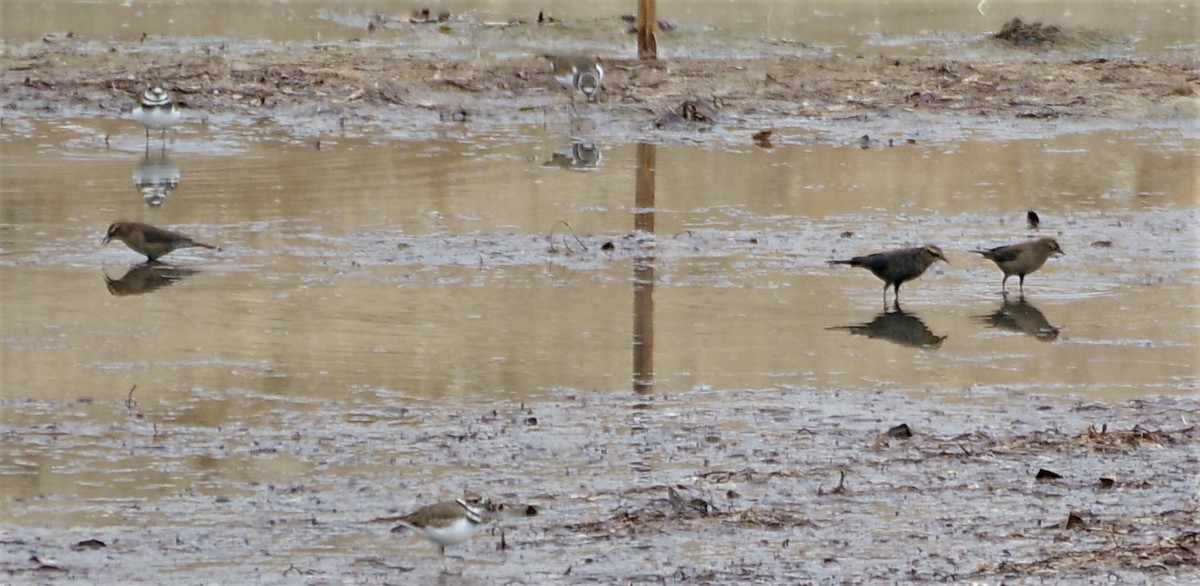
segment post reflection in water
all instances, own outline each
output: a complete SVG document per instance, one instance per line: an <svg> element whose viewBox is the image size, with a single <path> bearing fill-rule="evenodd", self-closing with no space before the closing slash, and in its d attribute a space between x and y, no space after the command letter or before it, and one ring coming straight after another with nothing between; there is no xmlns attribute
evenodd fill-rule
<svg viewBox="0 0 1200 586"><path fill-rule="evenodd" d="M636 151L637 163L635 195L634 224L638 249L633 260L633 351L632 384L635 392L643 393L652 391L654 380L653 354L654 344L653 311L653 295L655 276L655 262L653 236L655 219L654 215L656 159L655 144L638 143Z"/></svg>
<svg viewBox="0 0 1200 586"><path fill-rule="evenodd" d="M151 207L157 207L161 206L169 194L179 185L181 176L179 167L168 158L165 149L157 154L152 154L148 150L133 171L133 182L147 204Z"/></svg>
<svg viewBox="0 0 1200 586"><path fill-rule="evenodd" d="M108 291L115 296L141 295L175 283L199 271L192 269L175 267L157 262L146 262L133 267L118 279L113 279L105 273L104 278Z"/></svg>
<svg viewBox="0 0 1200 586"><path fill-rule="evenodd" d="M885 311L877 315L873 320L860 324L841 326L830 326L825 329L847 331L854 335L864 336L874 339L883 339L904 346L929 349L938 349L948 336L939 336L935 334L915 315L898 309L890 312Z"/></svg>
<svg viewBox="0 0 1200 586"><path fill-rule="evenodd" d="M575 139L570 143L557 148L552 154L551 159L543 165L549 167L557 167L572 170L588 170L598 168L602 158L601 150L594 142Z"/></svg>
<svg viewBox="0 0 1200 586"><path fill-rule="evenodd" d="M1060 333L1060 328L1051 325L1041 311L1033 305L1022 298L1016 301L1005 300L995 312L987 315L978 316L978 321L991 327L1024 333L1046 342L1054 341Z"/></svg>

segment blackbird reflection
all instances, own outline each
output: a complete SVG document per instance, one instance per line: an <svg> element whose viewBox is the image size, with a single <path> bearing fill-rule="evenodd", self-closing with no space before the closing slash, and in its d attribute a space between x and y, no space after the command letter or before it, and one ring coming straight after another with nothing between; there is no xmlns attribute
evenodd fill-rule
<svg viewBox="0 0 1200 586"><path fill-rule="evenodd" d="M834 330L845 330L854 335L866 336L870 338L886 340L904 346L931 349L937 349L947 337L935 335L916 315L900 310L890 311L885 311L879 314L872 320L863 324L840 326L830 326L825 329Z"/></svg>
<svg viewBox="0 0 1200 586"><path fill-rule="evenodd" d="M1040 340L1048 342L1057 339L1061 329L1050 324L1041 311L1023 298L1016 301L1005 300L996 311L988 315L978 316L979 321L992 327L1023 333L1033 336Z"/></svg>
<svg viewBox="0 0 1200 586"><path fill-rule="evenodd" d="M181 176L179 167L166 156L165 152L154 155L147 152L133 172L133 183L142 195L147 205L151 207L157 207L161 206L169 194L179 185Z"/></svg>
<svg viewBox="0 0 1200 586"><path fill-rule="evenodd" d="M133 267L118 279L113 279L104 273L104 277L108 291L115 296L123 296L144 294L175 283L197 272L193 269L175 267L155 261L150 261Z"/></svg>
<svg viewBox="0 0 1200 586"><path fill-rule="evenodd" d="M597 168L602 159L601 149L593 142L576 140L555 150L550 160L546 162L543 166L569 169L584 170Z"/></svg>

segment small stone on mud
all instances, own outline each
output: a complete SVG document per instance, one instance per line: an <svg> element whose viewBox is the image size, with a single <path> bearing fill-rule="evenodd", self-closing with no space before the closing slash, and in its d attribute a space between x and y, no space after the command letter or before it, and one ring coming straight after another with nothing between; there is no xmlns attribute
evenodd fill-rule
<svg viewBox="0 0 1200 586"><path fill-rule="evenodd" d="M911 438L913 435L910 428L907 424L902 423L887 430L886 434L891 437L899 439L904 439Z"/></svg>
<svg viewBox="0 0 1200 586"><path fill-rule="evenodd" d="M773 129L766 129L753 133L752 138L753 142L758 146L762 148L770 148L773 146L770 140L773 133Z"/></svg>
<svg viewBox="0 0 1200 586"><path fill-rule="evenodd" d="M1041 480L1055 480L1063 478L1061 475L1055 472L1045 469L1039 469L1034 479Z"/></svg>
<svg viewBox="0 0 1200 586"><path fill-rule="evenodd" d="M1080 515L1074 512L1070 512L1067 517L1059 526L1062 529L1081 529L1086 528L1086 524Z"/></svg>

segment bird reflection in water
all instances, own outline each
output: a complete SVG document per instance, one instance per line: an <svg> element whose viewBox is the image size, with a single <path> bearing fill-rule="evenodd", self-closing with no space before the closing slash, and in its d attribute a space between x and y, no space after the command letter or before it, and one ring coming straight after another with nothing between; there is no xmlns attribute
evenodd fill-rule
<svg viewBox="0 0 1200 586"><path fill-rule="evenodd" d="M179 167L167 157L165 152L154 154L147 152L133 172L133 182L149 207L160 207L169 194L179 185L181 176Z"/></svg>
<svg viewBox="0 0 1200 586"><path fill-rule="evenodd" d="M977 316L979 321L991 327L1024 333L1033 336L1042 341L1048 342L1057 339L1061 329L1050 324L1042 312L1036 307L1023 298L1016 301L1005 300L995 312L987 315Z"/></svg>
<svg viewBox="0 0 1200 586"><path fill-rule="evenodd" d="M929 349L937 349L947 337L935 335L925 324L922 320L913 314L900 310L890 311L885 311L879 314L871 321L861 324L841 326L830 326L825 329L847 331L854 335L866 336L873 339L883 339L904 346Z"/></svg>
<svg viewBox="0 0 1200 586"><path fill-rule="evenodd" d="M175 283L199 271L198 270L169 266L156 261L152 261L136 265L119 278L114 279L104 273L107 290L114 296L123 296L144 294Z"/></svg>
<svg viewBox="0 0 1200 586"><path fill-rule="evenodd" d="M557 167L572 170L585 170L594 169L598 167L602 159L601 149L593 142L576 140L567 145L563 145L555 150L551 159L543 165L549 167Z"/></svg>

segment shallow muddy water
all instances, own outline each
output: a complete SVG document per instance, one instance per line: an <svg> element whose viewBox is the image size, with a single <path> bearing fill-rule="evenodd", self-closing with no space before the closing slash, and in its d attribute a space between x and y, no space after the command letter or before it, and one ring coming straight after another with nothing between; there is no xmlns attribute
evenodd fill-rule
<svg viewBox="0 0 1200 586"><path fill-rule="evenodd" d="M1190 388L1196 344L1195 171L1187 139L1161 140L1164 133L1095 133L1054 139L962 142L869 149L829 144L731 150L658 146L654 200L635 202L636 146L591 144L600 161L576 171L551 164L571 153L570 140L550 137L548 128L520 128L417 144L326 142L318 149L263 139L225 150L197 132L174 138L167 152L151 151L151 163L178 168L178 184L159 207L148 206L131 179L145 163L141 150L104 149L82 121L65 128L33 127L6 142L5 304L9 349L5 386L46 397L119 396L134 382L167 391L224 381L231 370L287 381L288 393L321 396L336 388L393 386L434 396L459 391L521 394L550 387L629 389L634 323L641 319L653 329L654 386L662 391L799 384L833 387L959 389L976 385L1016 385L1024 389L1123 397ZM827 266L824 261L889 247L935 242L948 251L950 262L900 290L909 321L879 326L929 338L913 349L838 327L872 323L883 310L879 284L867 271ZM167 257L185 273L144 295L112 295L103 277L121 278L139 258L122 245L99 246L106 224L121 217L172 226L223 248L218 253L192 249ZM1027 238L1026 209L1035 209L1067 253L1027 279L1027 303L1003 302L998 269L968 250ZM653 272L652 314L636 315L639 269ZM638 215L652 218L653 232L633 232Z"/></svg>
<svg viewBox="0 0 1200 586"><path fill-rule="evenodd" d="M1199 131L1193 120L998 119L928 113L855 119L799 115L777 121L773 147L745 141L746 118L705 132L644 132L617 111L563 108L528 114L537 124L436 123L393 132L386 120L337 130L192 112L160 142L131 120L5 113L0 130L0 583L691 583L817 583L1117 581L1185 584L1200 577L1196 546L1200 291ZM94 3L5 3L0 31L8 41L25 42L54 29L135 41L144 22L186 39L312 40L348 38L377 7L369 3L229 3L239 11L286 9L286 19L229 18L201 3L137 3L95 14ZM855 23L819 43L824 50L915 50L994 29L1002 3L992 1L981 17L972 3L859 3L801 10L789 3L750 3L734 18L712 2L659 8L700 31L717 24L738 35L785 37ZM1029 1L1024 16L1123 31L1137 39L1121 50L1173 52L1189 46L1194 7L1165 3L1088 3L1088 11ZM455 496L467 488L509 505L534 504L537 516L497 520L442 564L435 546L378 519ZM877 278L826 260L926 242L941 245L949 259L901 289L902 312L885 306ZM1026 299L1000 296L1001 272L971 249L1054 235L1066 253L1025 279ZM221 248L178 250L153 267L119 242L101 246L106 226L119 218L169 227ZM482 23L537 9L521 2L481 10L445 5ZM605 16L627 7L593 2L579 19ZM424 43L384 27L378 43ZM1025 225L1028 209L1041 215L1037 231Z"/></svg>
<svg viewBox="0 0 1200 586"><path fill-rule="evenodd" d="M743 567L685 561L672 571L628 574L622 567L664 560L607 552L590 532L622 532L620 518L662 524L660 487L720 470L803 477L801 485L775 481L747 500L770 519L672 528L640 547L679 549L671 559L738 560L733 523L773 541L801 540L819 552L807 530L770 530L818 517L825 531L843 522L810 510L809 493L832 485L845 449L897 422L913 421L946 437L1019 415L1027 393L1117 401L1196 392L1197 280L1194 140L1159 130L871 147L823 142L766 149L573 144L554 124L414 144L355 139L301 145L281 135L230 141L188 128L145 154L133 125L81 120L59 125L32 123L7 130L3 159L5 215L0 273L3 290L6 524L27 528L10 534L9 571L29 565L14 553L63 539L31 528L46 524L82 539L119 540L109 556L146 556L165 546L173 574L288 582L280 573L295 563L321 584L340 574L360 583L400 583L438 568L432 547L415 537L389 536L367 520L472 486L502 485L499 497L535 501L547 516L508 524L506 539L524 549L497 557L477 543L458 570L485 583L521 573L546 579L580 563L569 582L708 571L713 584L748 575L778 579L867 580L896 575L885 565ZM827 266L824 260L922 241L940 243L952 261L902 288L904 313L884 313L878 281L863 270ZM967 250L1028 237L1026 209L1035 209L1067 253L1028 278L1025 304L999 296L1000 271ZM168 225L223 248L175 252L160 277L140 275L136 255L118 243L100 247L104 227L118 217ZM677 430L668 411L645 431L633 392L709 402ZM797 454L802 444L754 448L774 425L826 435L816 457ZM55 550L75 576L145 579L76 552ZM234 563L237 539L282 553L258 571ZM158 207L148 205L133 178L151 176L177 183ZM158 527L187 546L130 542L129 524ZM637 199L638 166L654 152L654 199ZM880 403L860 424L834 432L865 395ZM696 441L728 442L731 449L672 463ZM1191 399L1159 425L1183 427L1198 407ZM929 411L960 402L961 432ZM1045 420L1051 427L1132 420L1106 414L1094 420ZM535 440L509 437L512 426L555 429ZM252 520L229 532L214 530L231 513ZM576 551L560 568L536 551ZM360 508L332 504L360 491L371 494ZM866 518L857 521L868 535L895 530ZM869 500L888 508L888 479ZM1060 511L1041 502L1042 521L1055 524ZM596 392L605 397L592 407L568 403ZM590 448L561 434L580 428ZM801 405L831 401L815 415Z"/></svg>

